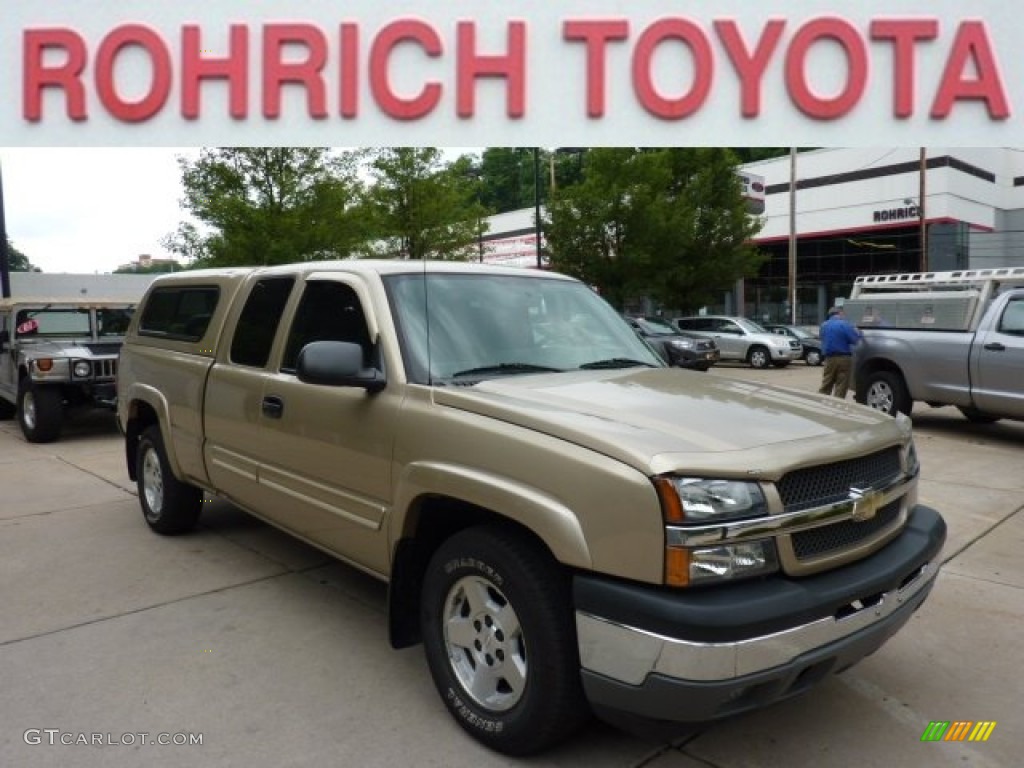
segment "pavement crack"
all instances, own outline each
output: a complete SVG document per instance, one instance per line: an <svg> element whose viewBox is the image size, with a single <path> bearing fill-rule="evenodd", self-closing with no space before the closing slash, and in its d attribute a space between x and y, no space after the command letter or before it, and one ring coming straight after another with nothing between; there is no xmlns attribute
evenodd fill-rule
<svg viewBox="0 0 1024 768"><path fill-rule="evenodd" d="M89 475L122 492L127 496L134 497L138 495L136 493L100 474L89 469L74 463L61 456L54 456L57 460L66 465L79 471Z"/></svg>
<svg viewBox="0 0 1024 768"><path fill-rule="evenodd" d="M61 627L17 638L0 641L0 648L16 645L20 643L55 635L93 625L102 623L180 603L197 598L216 594L239 588L270 581L286 576L293 575L291 571L284 571L225 586L194 593L133 609L128 609L112 615L102 616Z"/></svg>
<svg viewBox="0 0 1024 768"><path fill-rule="evenodd" d="M987 536L1019 514L1024 511L1024 507L1019 507L1001 519L996 521L990 526L982 530L973 537L967 541L958 549L943 558L943 563L949 563L962 554L976 543Z"/></svg>

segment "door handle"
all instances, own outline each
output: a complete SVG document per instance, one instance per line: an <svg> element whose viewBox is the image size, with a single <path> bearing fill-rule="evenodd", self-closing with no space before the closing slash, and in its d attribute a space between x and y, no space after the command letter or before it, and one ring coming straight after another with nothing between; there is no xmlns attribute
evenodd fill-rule
<svg viewBox="0 0 1024 768"><path fill-rule="evenodd" d="M261 406L263 414L269 418L280 418L283 414L284 404L283 399L277 396L268 396L263 398Z"/></svg>
<svg viewBox="0 0 1024 768"><path fill-rule="evenodd" d="M983 345L985 350L996 351L1005 351L1006 347L1001 343L997 342L994 342Z"/></svg>

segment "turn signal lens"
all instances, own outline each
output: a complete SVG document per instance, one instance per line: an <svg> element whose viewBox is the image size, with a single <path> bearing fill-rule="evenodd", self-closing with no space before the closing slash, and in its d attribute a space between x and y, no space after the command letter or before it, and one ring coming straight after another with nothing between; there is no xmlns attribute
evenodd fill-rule
<svg viewBox="0 0 1024 768"><path fill-rule="evenodd" d="M689 550L669 546L665 551L665 584L671 586L688 586L690 582L690 555Z"/></svg>
<svg viewBox="0 0 1024 768"><path fill-rule="evenodd" d="M40 371L45 373L51 371L53 367L53 360L48 358L40 358L35 361L36 368Z"/></svg>

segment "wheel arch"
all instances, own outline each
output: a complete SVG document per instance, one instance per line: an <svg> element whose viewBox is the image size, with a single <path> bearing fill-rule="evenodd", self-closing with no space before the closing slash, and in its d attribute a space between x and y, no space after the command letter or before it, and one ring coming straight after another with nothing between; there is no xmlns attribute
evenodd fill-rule
<svg viewBox="0 0 1024 768"><path fill-rule="evenodd" d="M443 542L459 531L482 525L495 525L517 530L534 541L560 563L573 568L589 568L592 561L579 521L568 508L545 494L516 482L467 468L433 464L408 467L391 522L392 560L388 594L389 638L393 647L400 648L416 644L421 641L418 614L423 577L431 556Z"/></svg>
<svg viewBox="0 0 1024 768"><path fill-rule="evenodd" d="M126 407L123 427L125 436L125 458L130 480L136 481L136 454L139 440L146 429L154 425L158 426L163 437L163 441L168 463L176 476L181 477L180 469L169 429L170 419L166 400L158 390L148 387L139 387L133 393Z"/></svg>
<svg viewBox="0 0 1024 768"><path fill-rule="evenodd" d="M897 375L909 394L909 385L901 367L891 359L882 357L875 357L858 364L854 372L854 380L855 388L854 397L857 402L862 403L866 401L868 378L880 372L885 372Z"/></svg>

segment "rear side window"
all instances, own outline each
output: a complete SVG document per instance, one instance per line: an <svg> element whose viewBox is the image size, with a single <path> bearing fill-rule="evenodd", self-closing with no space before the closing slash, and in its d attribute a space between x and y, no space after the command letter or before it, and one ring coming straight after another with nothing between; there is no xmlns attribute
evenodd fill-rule
<svg viewBox="0 0 1024 768"><path fill-rule="evenodd" d="M162 287L155 289L148 300L140 318L139 334L145 336L154 336L189 341L198 341L204 336L219 298L219 289L215 286Z"/></svg>
<svg viewBox="0 0 1024 768"><path fill-rule="evenodd" d="M255 284L243 308L236 327L230 350L230 358L233 363L256 367L266 367L279 321L283 315L294 281L293 277L280 277L261 280Z"/></svg>

